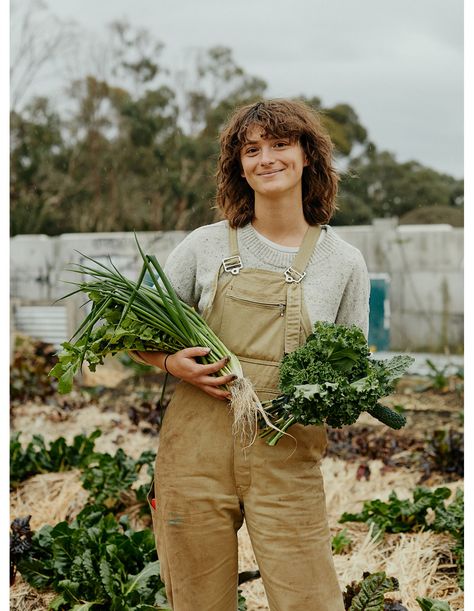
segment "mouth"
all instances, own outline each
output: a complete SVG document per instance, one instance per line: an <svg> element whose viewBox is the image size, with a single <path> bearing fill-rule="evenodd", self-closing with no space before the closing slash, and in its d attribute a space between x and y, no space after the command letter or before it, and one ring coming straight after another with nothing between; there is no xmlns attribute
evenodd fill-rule
<svg viewBox="0 0 474 611"><path fill-rule="evenodd" d="M260 176L271 176L276 174L284 170L284 168L281 169L268 172L266 172L258 174Z"/></svg>

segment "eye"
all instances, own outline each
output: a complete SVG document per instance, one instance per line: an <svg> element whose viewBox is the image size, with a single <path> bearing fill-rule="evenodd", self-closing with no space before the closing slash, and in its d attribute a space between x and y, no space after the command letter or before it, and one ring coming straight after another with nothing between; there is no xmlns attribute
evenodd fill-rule
<svg viewBox="0 0 474 611"><path fill-rule="evenodd" d="M289 142L287 141L277 141L274 146L279 148L284 147L289 145Z"/></svg>
<svg viewBox="0 0 474 611"><path fill-rule="evenodd" d="M256 153L258 149L255 147L250 147L244 150L246 155L251 155L256 154Z"/></svg>

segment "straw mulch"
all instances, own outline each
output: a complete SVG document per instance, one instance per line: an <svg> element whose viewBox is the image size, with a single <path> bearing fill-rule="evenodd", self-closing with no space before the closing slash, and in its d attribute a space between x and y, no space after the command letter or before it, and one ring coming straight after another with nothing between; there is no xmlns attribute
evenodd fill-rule
<svg viewBox="0 0 474 611"><path fill-rule="evenodd" d="M386 501L391 490L395 490L400 498L409 497L420 476L419 472L403 468L385 470L381 461L364 461L370 469L370 479L356 480L357 464L326 456L321 465L324 476L328 517L332 536L345 527L352 541L352 547L349 553L333 556L341 589L354 580L360 581L363 571L383 571L399 580L400 590L391 594L391 598L399 600L411 611L420 611L415 596L427 596L448 601L453 611L464 609L463 592L457 587L455 566L450 549L454 542L449 536L427 532L403 534L386 534L382 542L374 543L365 524L353 523L339 524L338 519L344 511L361 511L363 500L378 498ZM103 434L95 441L96 451L114 453L119 447L136 459L145 449L157 450L158 438L142 432L141 427L132 424L125 411L105 411L97 403L67 412L50 405L29 402L15 407L12 417L12 431L21 431L21 442L26 445L34 434L40 433L47 443L62 435L69 443L77 433L89 434L98 427ZM35 530L46 524L55 524L62 520L72 520L83 507L88 497L88 492L82 488L79 471L36 475L20 485L11 495L11 519L31 514L31 528ZM51 592L41 593L30 587L18 574L14 585L10 589L10 609L21 611L46 611L56 594ZM261 579L241 585L249 611L269 610ZM245 525L238 532L239 548L239 570L255 570L257 566ZM440 475L434 475L424 485L429 487L448 486L453 492L464 484L462 480L446 483ZM150 527L150 523L138 518L138 508L131 505L127 511L135 528ZM148 479L143 468L137 486Z"/></svg>

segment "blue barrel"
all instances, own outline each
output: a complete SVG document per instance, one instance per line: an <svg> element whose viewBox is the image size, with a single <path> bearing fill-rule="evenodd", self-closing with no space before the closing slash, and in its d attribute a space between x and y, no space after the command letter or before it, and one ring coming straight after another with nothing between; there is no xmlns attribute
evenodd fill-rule
<svg viewBox="0 0 474 611"><path fill-rule="evenodd" d="M369 319L369 328L368 343L371 351L386 351L390 350L390 304L389 300L390 282L390 278L388 274L384 273L369 273L370 283L371 289L369 303L370 308Z"/></svg>

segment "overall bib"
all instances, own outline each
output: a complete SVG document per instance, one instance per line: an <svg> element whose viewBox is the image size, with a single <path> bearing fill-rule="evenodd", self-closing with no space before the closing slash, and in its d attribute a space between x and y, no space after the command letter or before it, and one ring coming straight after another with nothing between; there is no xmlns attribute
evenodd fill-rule
<svg viewBox="0 0 474 611"><path fill-rule="evenodd" d="M150 505L161 571L168 599L174 611L233 611L237 610L238 552L237 532L245 519L271 611L345 611L333 561L320 462L327 444L326 427L294 425L287 430L296 440L284 435L274 448L258 437L247 449L232 433L233 415L224 401L217 399L182 380L177 386L163 419L152 487L148 498L156 497L156 511ZM231 256L224 259L215 278L212 298L203 315L208 324L240 361L245 374L252 382L261 401L278 396L279 366L284 355L300 346L311 331L311 324L303 300L304 270L316 244L321 227L310 226L291 268L281 272L242 268L235 229L229 229Z"/></svg>

